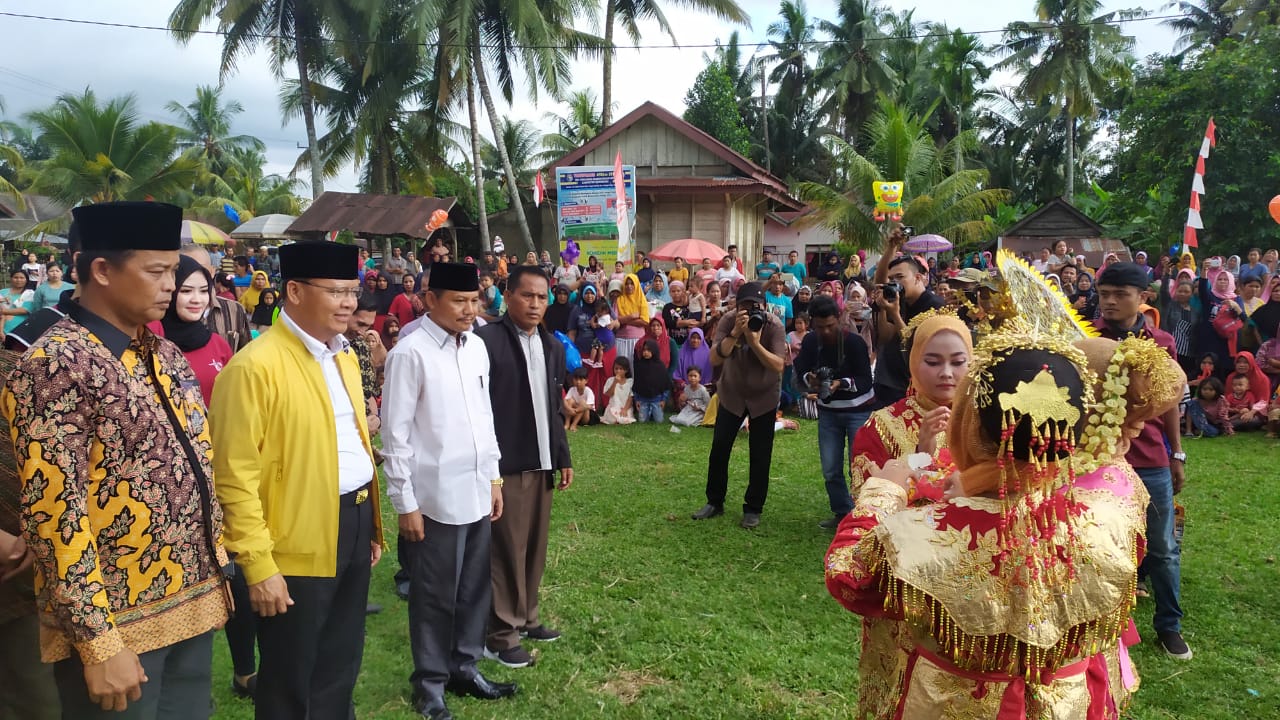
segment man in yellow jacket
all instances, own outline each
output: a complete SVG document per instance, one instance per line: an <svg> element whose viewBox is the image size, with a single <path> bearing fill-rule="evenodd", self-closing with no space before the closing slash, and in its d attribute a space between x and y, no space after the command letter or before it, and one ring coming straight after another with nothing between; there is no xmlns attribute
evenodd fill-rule
<svg viewBox="0 0 1280 720"><path fill-rule="evenodd" d="M382 539L375 464L366 423L358 362L343 336L359 297L356 247L326 242L300 242L280 248L286 306L277 325L236 354L219 376L212 395L216 492L225 512L225 542L245 574L253 612L257 613L260 666L255 699L257 718L326 720L353 718L352 694L361 664L367 595L371 569L381 557Z"/></svg>

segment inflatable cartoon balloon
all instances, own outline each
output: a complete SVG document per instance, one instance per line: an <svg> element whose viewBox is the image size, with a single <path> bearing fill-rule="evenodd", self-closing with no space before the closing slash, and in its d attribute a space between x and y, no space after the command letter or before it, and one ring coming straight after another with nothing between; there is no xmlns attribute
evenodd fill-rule
<svg viewBox="0 0 1280 720"><path fill-rule="evenodd" d="M1269 203L1269 210L1272 217L1277 223L1280 223L1280 195L1273 197Z"/></svg>
<svg viewBox="0 0 1280 720"><path fill-rule="evenodd" d="M580 250L576 242L573 238L568 238L564 249L559 253L560 257L571 265L575 264L580 255Z"/></svg>
<svg viewBox="0 0 1280 720"><path fill-rule="evenodd" d="M425 225L425 229L429 233L433 232L441 227L443 227L448 220L448 213L442 209L436 209L430 216L428 221Z"/></svg>
<svg viewBox="0 0 1280 720"><path fill-rule="evenodd" d="M875 205L873 217L877 223L887 220L896 221L901 221L902 213L904 181L875 181L872 186L873 196L875 201Z"/></svg>

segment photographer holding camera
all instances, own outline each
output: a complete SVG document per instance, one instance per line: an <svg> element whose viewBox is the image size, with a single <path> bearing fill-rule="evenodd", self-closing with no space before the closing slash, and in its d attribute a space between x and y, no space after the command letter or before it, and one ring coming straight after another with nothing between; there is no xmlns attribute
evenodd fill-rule
<svg viewBox="0 0 1280 720"><path fill-rule="evenodd" d="M809 310L813 330L803 340L793 365L799 385L818 397L818 441L821 465L832 516L818 523L823 529L835 530L841 519L854 509L845 470L850 466L845 451L851 447L856 434L876 407L872 383L871 362L867 345L859 335L843 330L840 326L840 311L832 297L820 296L811 301Z"/></svg>
<svg viewBox="0 0 1280 720"><path fill-rule="evenodd" d="M736 310L725 314L714 331L711 357L712 365L722 369L717 385L718 408L712 445L709 456L706 489L707 504L691 516L696 520L704 520L723 514L728 482L728 464L733 445L744 420L749 418L749 478L743 505L742 528L752 529L758 526L767 494L774 435L775 414L779 403L786 348L785 331L780 321L765 309L766 301L761 283L751 282L741 286L736 297Z"/></svg>
<svg viewBox="0 0 1280 720"><path fill-rule="evenodd" d="M899 227L890 234L886 251L877 268L875 278L876 288L872 294L876 310L876 336L879 347L874 385L877 407L887 406L905 397L910 378L906 354L902 347L901 332L917 314L946 305L944 299L929 291L927 270L913 257L907 256L898 257L886 263L884 259L894 257L907 236Z"/></svg>

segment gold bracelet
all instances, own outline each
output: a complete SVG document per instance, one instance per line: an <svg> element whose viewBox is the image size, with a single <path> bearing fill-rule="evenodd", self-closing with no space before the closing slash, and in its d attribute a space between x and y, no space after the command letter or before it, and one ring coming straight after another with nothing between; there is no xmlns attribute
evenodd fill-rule
<svg viewBox="0 0 1280 720"><path fill-rule="evenodd" d="M500 477L495 480L491 481L491 486L502 487L504 484L504 479Z"/></svg>

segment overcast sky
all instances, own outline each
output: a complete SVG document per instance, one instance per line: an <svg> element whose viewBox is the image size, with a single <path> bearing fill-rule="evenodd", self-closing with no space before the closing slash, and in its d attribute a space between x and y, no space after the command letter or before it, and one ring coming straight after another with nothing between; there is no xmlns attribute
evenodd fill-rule
<svg viewBox="0 0 1280 720"><path fill-rule="evenodd" d="M60 94L92 87L101 99L130 92L136 95L144 118L172 122L174 118L163 108L169 100L191 101L196 85L217 84L221 38L201 35L182 47L165 32L75 24L0 16L0 33L6 50L0 58L0 91L9 119L49 104ZM707 48L691 47L726 40L734 27L675 7L666 13L682 47L621 50L615 62L614 90L617 118L649 99L677 113L684 111L683 97L704 64L701 57ZM288 172L306 139L300 118L282 126L277 85L262 55L246 56L226 82L226 97L241 101L246 112L237 119L235 131L260 137L267 145L271 172ZM155 26L165 26L174 0L133 0L108 4L91 0L0 0L0 12ZM1033 0L986 0L979 2L920 0L914 4L916 21L939 21L968 32L997 30L1012 20L1032 18ZM1126 24L1126 31L1136 36L1138 56L1170 51L1174 36L1156 20ZM751 28L740 28L743 43L764 41L767 26L776 19L780 3L775 0L739 0L751 16ZM498 112L544 124L544 113L563 110L544 98L537 107L518 95L513 108L499 104ZM588 87L600 98L601 72L598 62L577 62L573 68L573 87ZM353 168L326 183L327 189L355 192L357 175ZM835 3L830 0L808 2L811 19L835 19ZM1154 14L1166 14L1159 0L1125 3L1109 0L1107 8L1142 7ZM646 33L641 44L663 45L671 42L654 27ZM913 5L900 0L887 3L897 11ZM998 34L981 36L988 45L999 41Z"/></svg>

